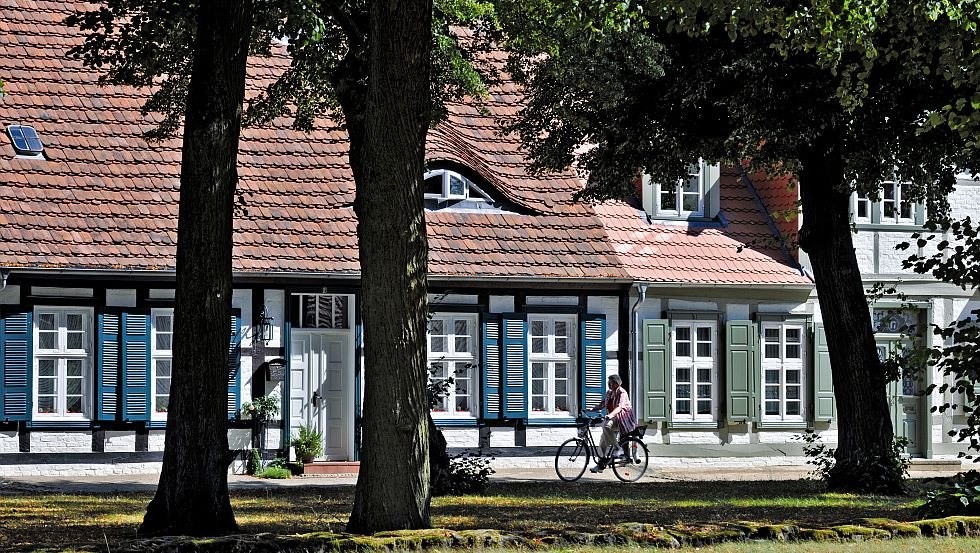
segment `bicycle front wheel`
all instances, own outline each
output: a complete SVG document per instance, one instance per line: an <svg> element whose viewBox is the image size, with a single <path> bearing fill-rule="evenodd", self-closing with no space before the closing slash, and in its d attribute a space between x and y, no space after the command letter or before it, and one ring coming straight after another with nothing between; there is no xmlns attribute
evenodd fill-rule
<svg viewBox="0 0 980 553"><path fill-rule="evenodd" d="M559 446L555 459L555 469L558 476L561 480L569 482L578 480L584 473L588 465L590 457L585 440L578 438L571 438Z"/></svg>
<svg viewBox="0 0 980 553"><path fill-rule="evenodd" d="M615 460L612 464L613 471L617 478L624 482L633 482L639 480L644 474L648 468L649 458L648 449L642 441L635 437L630 437L620 442L623 452L623 458Z"/></svg>

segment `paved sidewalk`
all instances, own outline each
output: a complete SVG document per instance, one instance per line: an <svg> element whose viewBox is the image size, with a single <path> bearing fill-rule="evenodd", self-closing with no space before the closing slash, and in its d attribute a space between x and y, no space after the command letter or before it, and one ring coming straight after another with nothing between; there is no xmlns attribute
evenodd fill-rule
<svg viewBox="0 0 980 553"><path fill-rule="evenodd" d="M119 475L64 477L41 476L0 478L0 493L98 493L103 494L145 492L154 492L160 475L148 474L144 475ZM640 482L703 481L795 480L806 477L810 472L808 468L795 466L775 466L759 468L712 468L708 467L674 468L651 467ZM284 480L268 480L240 475L229 475L229 486L232 490L255 489L269 489L300 486L315 487L353 486L356 482L356 475L305 476ZM552 468L500 468L490 479L496 482L552 482L557 485L561 484ZM957 471L952 470L938 471L912 471L911 478L922 478L954 475ZM600 474L585 473L582 481L616 481L612 471L608 470Z"/></svg>

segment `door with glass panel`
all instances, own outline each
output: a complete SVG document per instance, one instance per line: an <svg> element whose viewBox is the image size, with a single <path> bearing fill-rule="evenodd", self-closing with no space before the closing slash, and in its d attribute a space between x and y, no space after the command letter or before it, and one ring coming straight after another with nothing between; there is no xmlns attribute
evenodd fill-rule
<svg viewBox="0 0 980 553"><path fill-rule="evenodd" d="M923 446L923 398L921 394L922 386L921 376L918 371L904 367L902 373L897 380L891 381L887 384L887 395L895 436L907 438L908 442L906 451L911 456L920 456L924 455ZM897 340L878 340L877 345L879 359L884 360L897 356L901 357L906 342Z"/></svg>

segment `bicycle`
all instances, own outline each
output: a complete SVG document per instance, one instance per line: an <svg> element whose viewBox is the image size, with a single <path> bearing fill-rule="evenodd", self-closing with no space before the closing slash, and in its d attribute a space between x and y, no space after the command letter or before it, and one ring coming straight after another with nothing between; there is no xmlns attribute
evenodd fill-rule
<svg viewBox="0 0 980 553"><path fill-rule="evenodd" d="M567 440L560 445L555 457L555 470L561 480L569 482L578 480L585 472L591 459L598 463L600 462L600 451L593 438L590 429L600 424L603 419L599 417L588 417L583 410L576 419L577 436ZM622 456L614 457L613 454L617 446L610 446L605 455L609 460L606 466L611 468L618 479L624 482L633 482L639 480L646 471L649 463L649 452L642 439L647 427L643 425L620 437L617 445L624 451Z"/></svg>

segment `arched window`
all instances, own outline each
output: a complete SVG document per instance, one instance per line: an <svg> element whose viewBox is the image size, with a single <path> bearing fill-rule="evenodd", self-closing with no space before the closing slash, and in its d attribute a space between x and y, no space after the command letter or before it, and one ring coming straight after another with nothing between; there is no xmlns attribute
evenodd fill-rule
<svg viewBox="0 0 980 553"><path fill-rule="evenodd" d="M424 197L442 200L456 200L479 199L492 201L489 195L484 192L472 181L458 172L448 169L433 169L424 174Z"/></svg>

